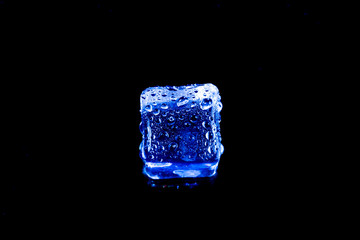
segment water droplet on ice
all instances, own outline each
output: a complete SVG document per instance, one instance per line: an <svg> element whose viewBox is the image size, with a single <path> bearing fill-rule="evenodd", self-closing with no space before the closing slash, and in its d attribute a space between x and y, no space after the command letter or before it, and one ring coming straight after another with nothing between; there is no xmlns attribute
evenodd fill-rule
<svg viewBox="0 0 360 240"><path fill-rule="evenodd" d="M177 100L177 97L175 95L171 95L170 100L175 101Z"/></svg>
<svg viewBox="0 0 360 240"><path fill-rule="evenodd" d="M210 127L210 123L208 121L204 121L203 120L202 125L204 128L209 128Z"/></svg>
<svg viewBox="0 0 360 240"><path fill-rule="evenodd" d="M151 112L152 110L152 106L150 105L146 105L145 108L146 111Z"/></svg>
<svg viewBox="0 0 360 240"><path fill-rule="evenodd" d="M167 120L168 124L171 125L175 123L175 118L172 116L170 116Z"/></svg>
<svg viewBox="0 0 360 240"><path fill-rule="evenodd" d="M193 114L190 118L190 122L195 123L198 121L199 117L200 116L194 115Z"/></svg>
<svg viewBox="0 0 360 240"><path fill-rule="evenodd" d="M141 133L144 134L145 132L145 130L143 122L141 120L139 127Z"/></svg>
<svg viewBox="0 0 360 240"><path fill-rule="evenodd" d="M195 160L197 153L194 151L190 151L192 152L189 152L188 156L189 160Z"/></svg>
<svg viewBox="0 0 360 240"><path fill-rule="evenodd" d="M180 97L177 103L178 108L179 107L184 105L189 102L188 98L184 96L183 96L181 97Z"/></svg>
<svg viewBox="0 0 360 240"><path fill-rule="evenodd" d="M177 150L178 146L179 145L175 142L173 142L169 144L169 150L173 152L175 152Z"/></svg>
<svg viewBox="0 0 360 240"><path fill-rule="evenodd" d="M204 98L200 104L200 108L203 110L206 110L210 108L212 105L212 100L209 98L205 98L205 100Z"/></svg>
<svg viewBox="0 0 360 240"><path fill-rule="evenodd" d="M167 87L169 91L176 91L179 89L175 86L169 86Z"/></svg>
<svg viewBox="0 0 360 240"><path fill-rule="evenodd" d="M223 144L220 144L220 154L223 154L224 150L224 148Z"/></svg>
<svg viewBox="0 0 360 240"><path fill-rule="evenodd" d="M190 134L186 136L186 140L189 142L191 142L191 143L195 141L196 139L195 135L191 134Z"/></svg>
<svg viewBox="0 0 360 240"><path fill-rule="evenodd" d="M223 106L221 102L220 101L217 105L217 110L220 112L222 110Z"/></svg>
<svg viewBox="0 0 360 240"><path fill-rule="evenodd" d="M212 140L214 136L212 132L210 131L208 131L205 135L206 139L211 140Z"/></svg>
<svg viewBox="0 0 360 240"><path fill-rule="evenodd" d="M159 118L155 118L154 122L155 121L158 125L159 124L162 122L160 116Z"/></svg>
<svg viewBox="0 0 360 240"><path fill-rule="evenodd" d="M157 137L158 141L165 141L168 137L169 139L169 135L170 136L168 132L164 131L165 132L160 132Z"/></svg>
<svg viewBox="0 0 360 240"><path fill-rule="evenodd" d="M155 109L153 112L154 115L158 115L160 113L160 109Z"/></svg>
<svg viewBox="0 0 360 240"><path fill-rule="evenodd" d="M162 109L168 109L168 105L166 103L162 103L161 106Z"/></svg>

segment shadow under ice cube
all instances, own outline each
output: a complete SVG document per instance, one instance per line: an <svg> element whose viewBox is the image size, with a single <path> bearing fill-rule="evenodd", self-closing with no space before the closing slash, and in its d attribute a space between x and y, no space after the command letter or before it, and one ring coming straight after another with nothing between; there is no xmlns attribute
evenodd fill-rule
<svg viewBox="0 0 360 240"><path fill-rule="evenodd" d="M217 87L212 84L194 84L190 85L177 87L173 86L157 87L151 87L144 90L141 95L140 100L140 107L141 117L140 130L142 134L142 141L140 145L140 156L144 162L144 174L153 179L201 177L212 177L216 172L220 157L224 150L221 140L220 129L220 112L222 108L221 98Z"/></svg>

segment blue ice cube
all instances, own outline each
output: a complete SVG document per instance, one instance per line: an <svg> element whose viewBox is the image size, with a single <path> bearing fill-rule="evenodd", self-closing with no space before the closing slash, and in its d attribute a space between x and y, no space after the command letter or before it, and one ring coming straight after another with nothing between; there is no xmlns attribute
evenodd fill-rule
<svg viewBox="0 0 360 240"><path fill-rule="evenodd" d="M221 155L225 149L221 143L220 124L221 119L220 114L222 107L221 99L218 88L214 85L209 83L207 84L195 84L177 87L173 86L157 87L150 87L144 90L140 97L140 107L141 117L140 130L142 134L142 141L140 145L140 156L144 162L144 166L143 170L144 174L153 179L179 178L198 177L210 177L215 175Z"/></svg>

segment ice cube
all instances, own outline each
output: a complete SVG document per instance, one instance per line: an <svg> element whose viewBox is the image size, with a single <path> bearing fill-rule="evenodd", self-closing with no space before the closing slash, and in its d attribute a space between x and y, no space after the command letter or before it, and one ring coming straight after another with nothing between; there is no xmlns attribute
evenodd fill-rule
<svg viewBox="0 0 360 240"><path fill-rule="evenodd" d="M222 108L221 99L218 88L209 82L208 84L195 84L176 87L177 86L149 87L143 91L140 97L140 107L141 117L140 130L142 134L142 141L140 145L140 156L144 162L144 174L153 179L179 178L188 177L208 177L213 176L216 172L220 157L223 152L224 148L221 143L220 124L220 112Z"/></svg>

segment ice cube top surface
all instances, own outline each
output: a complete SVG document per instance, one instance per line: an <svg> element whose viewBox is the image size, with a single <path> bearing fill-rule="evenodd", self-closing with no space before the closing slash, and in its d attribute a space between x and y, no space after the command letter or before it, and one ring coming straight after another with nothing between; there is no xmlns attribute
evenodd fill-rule
<svg viewBox="0 0 360 240"><path fill-rule="evenodd" d="M150 112L156 109L163 109L165 110L169 108L173 109L179 107L193 107L198 103L201 109L205 110L217 104L221 111L222 106L220 100L219 89L214 85L209 83L207 84L194 84L185 86L175 87L177 86L154 87L150 87L144 90L141 95L141 111L146 111Z"/></svg>
<svg viewBox="0 0 360 240"><path fill-rule="evenodd" d="M176 87L172 86L158 87L152 87L145 89L142 93L140 98L141 104L141 117L140 130L142 134L142 141L140 145L140 155L145 164L145 173L152 178L181 177L186 177L209 176L215 173L221 155L223 151L223 147L221 143L220 126L220 113L222 106L218 89L214 84L198 84Z"/></svg>

